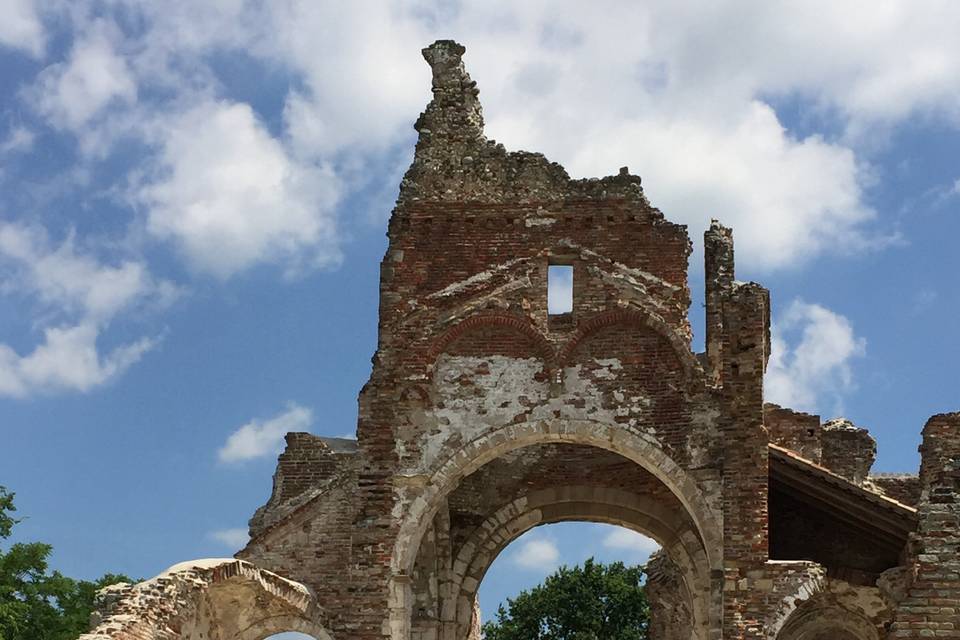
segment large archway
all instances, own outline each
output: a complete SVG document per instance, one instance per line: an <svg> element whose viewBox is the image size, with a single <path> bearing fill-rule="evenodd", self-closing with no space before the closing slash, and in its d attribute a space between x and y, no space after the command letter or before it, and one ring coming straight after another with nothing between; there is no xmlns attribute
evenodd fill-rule
<svg viewBox="0 0 960 640"><path fill-rule="evenodd" d="M691 638L705 637L718 612L711 611L711 592L720 586L711 582L711 568L718 557L719 532L714 518L694 482L650 439L626 429L585 421L560 421L513 425L490 432L455 453L411 496L411 487L401 487L409 501L393 558L394 576L390 591L392 637L397 640L434 634L444 640L463 640L469 631L477 589L491 563L510 542L535 526L556 522L581 521L616 524L654 538L682 571L684 591L690 594Z"/></svg>

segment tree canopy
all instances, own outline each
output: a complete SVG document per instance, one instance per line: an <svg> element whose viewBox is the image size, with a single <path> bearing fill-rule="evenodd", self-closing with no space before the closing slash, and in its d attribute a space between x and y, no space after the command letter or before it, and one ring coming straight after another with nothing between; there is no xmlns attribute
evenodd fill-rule
<svg viewBox="0 0 960 640"><path fill-rule="evenodd" d="M483 633L486 640L643 640L647 638L649 608L644 589L642 566L626 566L621 562L606 564L595 562L591 557L581 566L560 568L540 585L509 600L506 608L499 606L496 619L483 625Z"/></svg>
<svg viewBox="0 0 960 640"><path fill-rule="evenodd" d="M73 640L87 630L96 592L102 587L119 582L131 582L127 576L108 574L93 582L73 579L48 569L48 559L52 549L51 545L39 542L23 543L19 542L10 545L6 552L0 547L0 640ZM12 516L16 510L13 493L0 485L0 541L9 539L18 520Z"/></svg>

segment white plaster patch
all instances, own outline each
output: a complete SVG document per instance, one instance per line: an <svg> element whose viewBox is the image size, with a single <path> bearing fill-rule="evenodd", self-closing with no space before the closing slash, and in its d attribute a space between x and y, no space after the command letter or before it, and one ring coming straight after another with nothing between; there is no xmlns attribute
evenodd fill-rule
<svg viewBox="0 0 960 640"><path fill-rule="evenodd" d="M623 369L623 365L618 358L595 358L594 361L600 368L592 371L592 375L594 379L614 380L617 376L617 372Z"/></svg>
<svg viewBox="0 0 960 640"><path fill-rule="evenodd" d="M451 440L458 440L462 446L486 430L509 424L519 414L529 411L530 407L544 403L549 396L549 383L534 379L543 369L543 362L537 358L515 358L499 355L480 357L442 355L438 358L434 370L434 381L437 397L435 407L426 412L426 417L435 429L426 431L421 440L423 455L420 465L427 466L452 445Z"/></svg>
<svg viewBox="0 0 960 640"><path fill-rule="evenodd" d="M487 282L500 273L509 269L527 258L516 258L497 265L487 270L475 274L461 281L453 283L442 289L427 296L428 299L450 296L456 294Z"/></svg>
<svg viewBox="0 0 960 640"><path fill-rule="evenodd" d="M530 217L525 219L525 226L529 228L533 227L542 226L547 226L555 224L558 221L554 218L544 217Z"/></svg>

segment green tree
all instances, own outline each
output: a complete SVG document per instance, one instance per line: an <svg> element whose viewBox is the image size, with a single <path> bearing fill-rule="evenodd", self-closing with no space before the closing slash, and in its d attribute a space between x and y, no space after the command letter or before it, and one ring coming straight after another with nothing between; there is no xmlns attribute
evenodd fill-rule
<svg viewBox="0 0 960 640"><path fill-rule="evenodd" d="M94 582L74 580L59 573L48 571L48 558L52 550L50 545L38 542L12 544L6 552L0 547L0 640L73 640L87 630L96 592L102 587L119 582L130 582L130 578L120 575L108 574ZM19 520L14 518L14 494L0 485L0 540L8 539Z"/></svg>
<svg viewBox="0 0 960 640"><path fill-rule="evenodd" d="M500 606L495 619L482 626L485 640L644 640L647 636L649 609L643 585L643 566L626 566L620 562L605 565L590 558L580 567L562 567L538 586L528 591L523 591L515 599L508 599L507 608Z"/></svg>

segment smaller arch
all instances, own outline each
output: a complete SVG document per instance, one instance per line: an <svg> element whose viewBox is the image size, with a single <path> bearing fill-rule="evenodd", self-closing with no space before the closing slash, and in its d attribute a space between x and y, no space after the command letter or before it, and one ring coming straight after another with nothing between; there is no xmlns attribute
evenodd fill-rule
<svg viewBox="0 0 960 640"><path fill-rule="evenodd" d="M473 614L473 600L487 570L499 554L522 534L537 526L568 521L594 522L622 526L653 538L673 558L683 571L685 585L692 597L691 605L694 616L694 628L700 633L696 637L705 637L707 622L707 604L710 585L707 558L702 541L695 531L673 510L648 497L621 490L584 485L559 487L537 491L512 501L489 516L463 544L454 560L450 597L444 603L443 620L454 620L459 629L468 628Z"/></svg>
<svg viewBox="0 0 960 640"><path fill-rule="evenodd" d="M683 370L684 376L690 382L701 382L705 380L703 369L692 352L687 342L658 314L642 307L631 306L599 313L579 323L577 330L557 354L556 363L558 367L567 365L578 347L591 335L604 328L617 325L638 326L648 328L668 342L671 346Z"/></svg>
<svg viewBox="0 0 960 640"><path fill-rule="evenodd" d="M549 367L554 358L555 349L548 339L526 319L520 316L499 312L487 312L473 315L461 321L449 329L433 342L428 350L428 354L431 364L439 357L450 344L458 338L476 329L483 327L508 327L528 337L536 347L537 355L544 360L545 365Z"/></svg>
<svg viewBox="0 0 960 640"><path fill-rule="evenodd" d="M296 616L282 615L263 619L237 633L232 640L265 640L274 635L286 632L299 632L310 636L316 640L334 640L324 627L313 621Z"/></svg>

